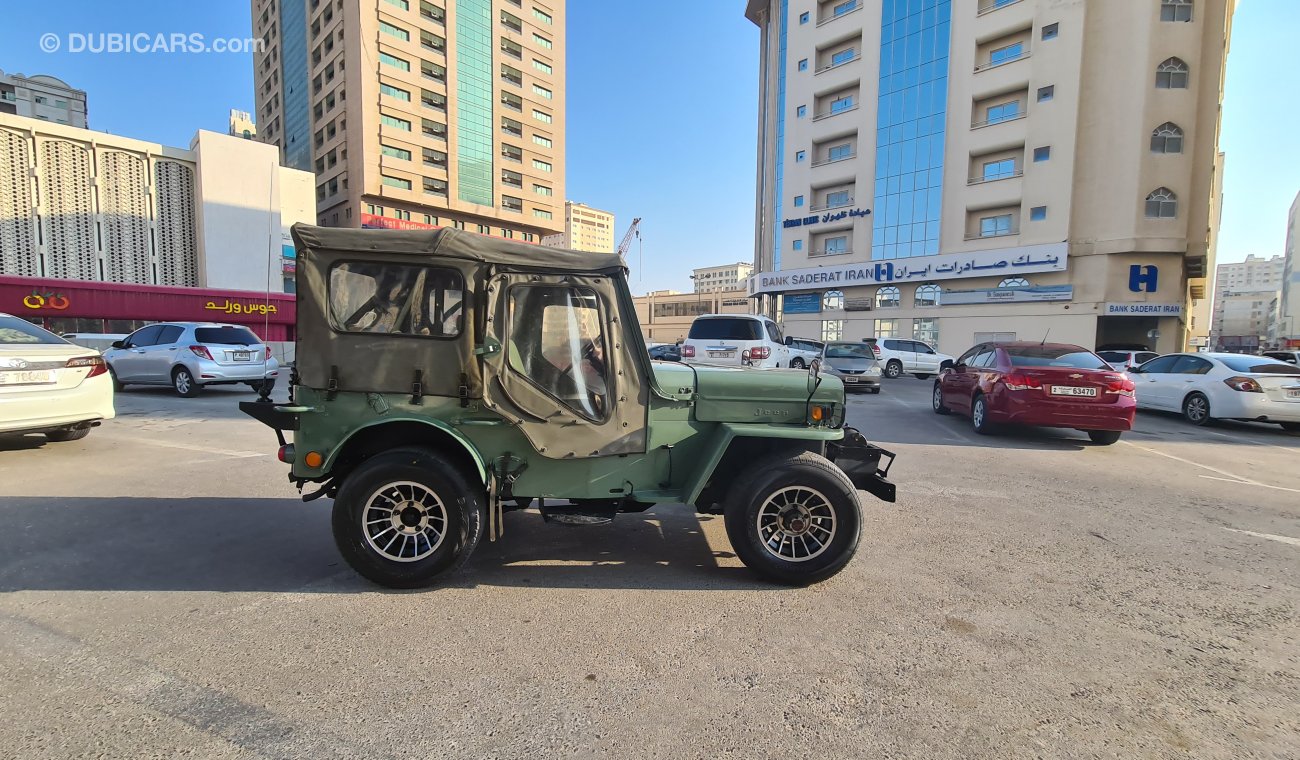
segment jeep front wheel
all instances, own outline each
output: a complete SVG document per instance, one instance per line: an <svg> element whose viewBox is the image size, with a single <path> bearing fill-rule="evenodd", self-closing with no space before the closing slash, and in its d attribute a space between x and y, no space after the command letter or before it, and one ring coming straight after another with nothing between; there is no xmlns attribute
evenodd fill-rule
<svg viewBox="0 0 1300 760"><path fill-rule="evenodd" d="M788 585L806 585L825 580L840 571L851 559L857 547L861 529L860 505L857 490L842 471L822 456L805 452L793 456L783 455L758 462L733 481L741 485L729 495L725 508L725 522L728 536L738 556L750 570L769 580Z"/></svg>
<svg viewBox="0 0 1300 760"><path fill-rule="evenodd" d="M438 575L463 565L481 537L484 499L451 462L435 452L417 448L401 448L371 458L347 476L334 502L332 526L336 544L347 563L362 576L381 585L394 588L416 588L430 584Z"/></svg>

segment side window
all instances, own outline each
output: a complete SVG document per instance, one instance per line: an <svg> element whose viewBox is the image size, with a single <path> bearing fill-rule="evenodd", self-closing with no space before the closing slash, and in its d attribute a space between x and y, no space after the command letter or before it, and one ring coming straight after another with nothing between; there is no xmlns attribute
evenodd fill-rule
<svg viewBox="0 0 1300 760"><path fill-rule="evenodd" d="M152 325L142 328L130 336L127 340L128 347L143 347L155 345L162 328L160 325Z"/></svg>
<svg viewBox="0 0 1300 760"><path fill-rule="evenodd" d="M1195 357L1183 356L1178 358L1176 362L1173 366L1172 372L1176 374L1186 374L1195 375L1206 374L1212 369L1212 365L1208 361Z"/></svg>
<svg viewBox="0 0 1300 760"><path fill-rule="evenodd" d="M981 368L987 368L994 365L995 352L994 348L986 347L970 362L970 366Z"/></svg>
<svg viewBox="0 0 1300 760"><path fill-rule="evenodd" d="M177 342L180 338L184 330L182 327L174 325L163 326L156 341L157 345L169 345Z"/></svg>
<svg viewBox="0 0 1300 760"><path fill-rule="evenodd" d="M1125 353L1116 351L1103 351L1098 353L1099 357L1108 363L1112 363L1125 361L1127 357Z"/></svg>
<svg viewBox="0 0 1300 760"><path fill-rule="evenodd" d="M883 341L883 345L885 349L893 351L901 350L900 348L899 341L895 340L887 340L889 339Z"/></svg>
<svg viewBox="0 0 1300 760"><path fill-rule="evenodd" d="M1172 372L1176 361L1181 357L1173 356L1163 356L1146 363L1141 366L1143 373L1151 373L1164 374Z"/></svg>
<svg viewBox="0 0 1300 760"><path fill-rule="evenodd" d="M597 294L589 288L560 285L517 285L510 290L507 344L507 359L511 368L576 413L593 420L605 419L609 411L608 369Z"/></svg>
<svg viewBox="0 0 1300 760"><path fill-rule="evenodd" d="M329 308L331 325L336 331L358 333L382 333L447 338L459 336L463 323L463 282L460 274L453 270L421 266L355 262L341 262L331 269L329 281Z"/></svg>
<svg viewBox="0 0 1300 760"><path fill-rule="evenodd" d="M912 344L913 349L919 354L927 354L932 355L937 353L926 344L918 341L913 341Z"/></svg>
<svg viewBox="0 0 1300 760"><path fill-rule="evenodd" d="M771 322L764 322L764 323L768 337L771 341L779 345L783 342L779 332L775 324Z"/></svg>
<svg viewBox="0 0 1300 760"><path fill-rule="evenodd" d="M976 346L966 352L955 360L954 364L963 364L967 366L971 366L974 358L983 346Z"/></svg>

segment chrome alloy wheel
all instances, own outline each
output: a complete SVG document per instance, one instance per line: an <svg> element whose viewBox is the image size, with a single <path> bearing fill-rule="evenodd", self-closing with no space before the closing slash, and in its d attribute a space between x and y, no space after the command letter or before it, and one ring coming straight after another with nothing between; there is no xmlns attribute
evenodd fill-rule
<svg viewBox="0 0 1300 760"><path fill-rule="evenodd" d="M369 546L386 559L399 562L414 562L429 556L442 544L447 533L448 515L445 505L433 491L421 484L409 481L388 483L374 492L361 512L363 534Z"/></svg>
<svg viewBox="0 0 1300 760"><path fill-rule="evenodd" d="M779 559L791 562L803 562L821 555L830 545L836 533L835 511L830 502L822 493L804 486L789 486L772 493L764 502L758 511L756 521L759 537L765 549Z"/></svg>
<svg viewBox="0 0 1300 760"><path fill-rule="evenodd" d="M1195 395L1185 401L1185 413L1188 419L1195 423L1199 423L1205 420L1209 413L1208 402L1203 396Z"/></svg>

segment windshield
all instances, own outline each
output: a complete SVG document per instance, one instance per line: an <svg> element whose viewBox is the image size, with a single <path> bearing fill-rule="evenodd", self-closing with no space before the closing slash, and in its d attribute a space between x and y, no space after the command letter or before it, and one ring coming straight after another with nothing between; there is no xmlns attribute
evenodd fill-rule
<svg viewBox="0 0 1300 760"><path fill-rule="evenodd" d="M221 327L195 328L195 337L198 343L207 344L246 345L246 346L257 345L260 341L255 335L244 327Z"/></svg>
<svg viewBox="0 0 1300 760"><path fill-rule="evenodd" d="M1272 359L1261 357L1242 355L1243 356L1217 357L1222 363L1231 369L1238 372L1265 374L1296 374L1300 372L1297 366L1278 362Z"/></svg>
<svg viewBox="0 0 1300 760"><path fill-rule="evenodd" d="M714 318L710 319L696 319L691 327L689 338L694 339L733 340L743 340L750 341L763 339L761 324L758 320L733 318Z"/></svg>
<svg viewBox="0 0 1300 760"><path fill-rule="evenodd" d="M828 344L825 350L825 357L828 359L865 359L874 360L874 355L869 346L862 343L846 343L842 344Z"/></svg>
<svg viewBox="0 0 1300 760"><path fill-rule="evenodd" d="M55 345L67 344L68 342L36 325L16 317L8 316L0 316L0 345L36 344Z"/></svg>
<svg viewBox="0 0 1300 760"><path fill-rule="evenodd" d="M1017 346L1004 349L1008 355L1013 366L1022 367L1050 367L1092 369L1112 369L1095 355L1082 348L1070 346Z"/></svg>

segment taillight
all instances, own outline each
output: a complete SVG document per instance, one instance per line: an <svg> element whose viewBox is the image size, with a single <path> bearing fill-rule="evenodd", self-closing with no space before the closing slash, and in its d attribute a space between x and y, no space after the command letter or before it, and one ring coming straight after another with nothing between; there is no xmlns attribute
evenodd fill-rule
<svg viewBox="0 0 1300 760"><path fill-rule="evenodd" d="M278 449L277 456L280 462L292 464L296 458L294 444L285 444Z"/></svg>
<svg viewBox="0 0 1300 760"><path fill-rule="evenodd" d="M1112 378L1108 376L1109 381L1106 387L1106 393L1111 394L1122 395L1131 397L1135 396L1135 384L1126 376L1120 376L1116 378Z"/></svg>
<svg viewBox="0 0 1300 760"><path fill-rule="evenodd" d="M878 358L881 354L881 350L878 344L873 343L871 346L874 353Z"/></svg>
<svg viewBox="0 0 1300 760"><path fill-rule="evenodd" d="M269 361L272 357L272 351L270 346L265 346L264 357L264 361Z"/></svg>
<svg viewBox="0 0 1300 760"><path fill-rule="evenodd" d="M1263 390L1259 383L1249 377L1235 376L1222 381L1227 385L1234 390L1241 392L1263 393Z"/></svg>
<svg viewBox="0 0 1300 760"><path fill-rule="evenodd" d="M741 357L743 361L748 361L752 358L750 349L744 349L741 353Z"/></svg>
<svg viewBox="0 0 1300 760"><path fill-rule="evenodd" d="M1042 389L1042 383L1038 379L1019 373L1012 373L1004 377L1003 381L1007 390L1015 391L1019 391L1035 389Z"/></svg>
<svg viewBox="0 0 1300 760"><path fill-rule="evenodd" d="M197 356L204 359L213 360L213 358L206 346L196 345L189 346L189 350Z"/></svg>
<svg viewBox="0 0 1300 760"><path fill-rule="evenodd" d="M683 344L681 347L681 356L687 358L691 358L695 357L696 353L694 346L687 344Z"/></svg>
<svg viewBox="0 0 1300 760"><path fill-rule="evenodd" d="M85 378L93 377L107 373L107 366L105 360L100 356L91 356L89 357L79 357L68 360L65 365L66 368L78 368L89 367L90 371Z"/></svg>
<svg viewBox="0 0 1300 760"><path fill-rule="evenodd" d="M749 352L751 358L755 360L761 360L769 358L771 354L771 347L763 346L751 348Z"/></svg>

